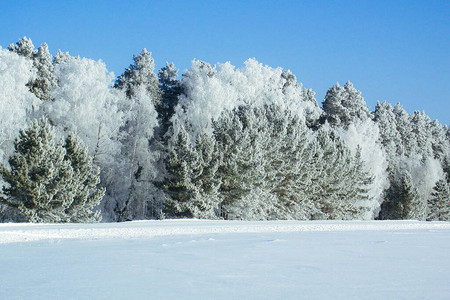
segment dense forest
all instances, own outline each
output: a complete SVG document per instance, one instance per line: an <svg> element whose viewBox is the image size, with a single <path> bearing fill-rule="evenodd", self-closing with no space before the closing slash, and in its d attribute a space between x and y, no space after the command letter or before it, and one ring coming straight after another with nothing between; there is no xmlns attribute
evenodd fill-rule
<svg viewBox="0 0 450 300"><path fill-rule="evenodd" d="M258 220L291 219L299 220L330 219L354 220L389 219L450 220L450 129L420 111L408 114L400 104L378 102L373 112L368 108L361 94L351 82L330 87L320 106L312 90L304 88L290 71L266 66L253 59L248 59L240 69L228 63L214 65L198 60L180 77L173 63L157 71L151 53L145 49L134 56L134 62L116 79L103 62L74 56L60 51L51 56L46 43L36 49L31 40L24 37L6 49L0 48L0 206L0 220L4 222L88 222L170 218L192 218Z"/></svg>

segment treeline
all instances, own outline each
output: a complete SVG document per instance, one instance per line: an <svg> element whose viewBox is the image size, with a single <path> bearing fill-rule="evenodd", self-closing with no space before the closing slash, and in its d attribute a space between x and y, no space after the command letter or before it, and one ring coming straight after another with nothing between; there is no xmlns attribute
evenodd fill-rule
<svg viewBox="0 0 450 300"><path fill-rule="evenodd" d="M102 62L73 56L60 51L52 57L45 43L36 49L30 39L24 38L4 49L0 49L0 155L1 171L0 220L5 221L55 222L89 222L182 217L195 218L255 220L290 219L302 220L321 219L395 219L450 220L450 129L419 111L409 114L398 104L378 103L374 111L370 111L359 91L349 82L330 87L320 107L312 90L303 88L291 71L265 66L250 58L240 70L228 63L214 66L196 59L180 79L174 64L168 64L157 72L150 52L144 50L134 57L134 63L115 79Z"/></svg>

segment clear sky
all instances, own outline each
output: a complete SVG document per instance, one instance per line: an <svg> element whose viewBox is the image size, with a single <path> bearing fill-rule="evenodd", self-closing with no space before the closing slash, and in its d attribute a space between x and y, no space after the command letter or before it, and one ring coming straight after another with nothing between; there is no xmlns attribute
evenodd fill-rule
<svg viewBox="0 0 450 300"><path fill-rule="evenodd" d="M433 119L438 118L442 124L450 124L450 1L413 1L378 0L374 1L263 1L235 0L211 1L132 1L60 1L10 1L0 0L0 18L3 26L0 32L0 45L4 48L24 36L31 38L36 47L46 41L53 55L60 49L74 55L103 60L111 71L119 76L132 61L132 56L145 48L152 53L159 70L167 61L172 62L182 71L188 68L194 58L213 63L229 61L239 68L247 58L254 58L266 65L290 69L307 88L312 88L316 93L317 100L320 104L328 88L338 82L343 84L349 79L362 93L372 111L378 100L393 103L400 102L407 111L423 110Z"/></svg>

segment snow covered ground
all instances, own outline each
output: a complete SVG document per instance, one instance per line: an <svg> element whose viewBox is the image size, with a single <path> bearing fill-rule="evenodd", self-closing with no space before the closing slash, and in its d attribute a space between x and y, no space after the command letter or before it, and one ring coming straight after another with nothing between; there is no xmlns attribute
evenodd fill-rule
<svg viewBox="0 0 450 300"><path fill-rule="evenodd" d="M0 224L0 299L450 299L450 223L436 222L394 221L353 222L326 221L308 222L286 221L256 222L185 220L167 220L121 223L47 225L29 224Z"/></svg>

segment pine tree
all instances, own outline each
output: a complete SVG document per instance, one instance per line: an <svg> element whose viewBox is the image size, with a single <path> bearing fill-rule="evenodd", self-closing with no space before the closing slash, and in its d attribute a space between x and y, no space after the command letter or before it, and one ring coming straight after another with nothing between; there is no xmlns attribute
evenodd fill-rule
<svg viewBox="0 0 450 300"><path fill-rule="evenodd" d="M115 83L114 87L125 91L128 98L131 98L137 94L139 86L144 86L151 97L154 104L158 112L162 109L161 90L160 92L158 79L154 71L155 65L154 60L151 56L151 52L149 52L144 48L139 55L133 55L134 64L132 64L125 70L123 74L119 76Z"/></svg>
<svg viewBox="0 0 450 300"><path fill-rule="evenodd" d="M223 154L223 161L218 171L221 182L220 194L223 199L222 206L223 214L229 219L257 220L270 218L273 213L275 198L272 194L268 185L269 167L272 159L269 155L270 142L278 143L272 132L273 124L268 118L268 107L257 107L241 106L231 111L225 111L217 122L213 122L214 136L218 144L219 151Z"/></svg>
<svg viewBox="0 0 450 300"><path fill-rule="evenodd" d="M56 78L54 77L53 70L52 57L49 51L46 42L39 47L37 52L34 56L34 65L37 70L37 76L35 80L29 83L29 88L37 97L43 101L47 101L51 99L50 91L56 84Z"/></svg>
<svg viewBox="0 0 450 300"><path fill-rule="evenodd" d="M170 120L174 114L174 110L178 102L178 96L182 93L182 89L181 82L177 78L178 71L175 67L173 63L170 64L166 62L166 66L161 69L158 73L159 81L159 86L161 90L162 94L162 102L163 110L160 117L161 121L161 129L160 136L163 137L168 130L171 124Z"/></svg>
<svg viewBox="0 0 450 300"><path fill-rule="evenodd" d="M39 122L35 120L29 129L20 131L20 135L15 144L16 151L9 160L11 170L2 167L2 175L5 181L11 186L4 188L4 194L9 198L1 200L4 203L18 209L27 222L62 222L67 221L65 213L65 209L69 207L72 201L73 196L73 192L70 188L72 183L73 171L69 162L64 159L65 151L62 147L57 145L53 131L45 119L41 119Z"/></svg>
<svg viewBox="0 0 450 300"><path fill-rule="evenodd" d="M16 44L10 44L8 47L9 50L18 54L18 55L26 57L32 60L37 52L31 40L25 36L23 38L19 40Z"/></svg>
<svg viewBox="0 0 450 300"><path fill-rule="evenodd" d="M314 165L315 169L314 188L311 195L317 210L312 218L317 219L362 219L367 209L366 204L369 199L368 191L373 178L364 170L359 150L354 157L339 137L333 128L325 128L319 130L315 144Z"/></svg>
<svg viewBox="0 0 450 300"><path fill-rule="evenodd" d="M57 55L56 53L53 59L53 62L52 62L55 67L56 65L66 63L70 61L71 57L69 53L70 52L63 52L60 50L58 50Z"/></svg>
<svg viewBox="0 0 450 300"><path fill-rule="evenodd" d="M326 120L332 125L338 127L345 127L355 120L366 120L367 118L371 118L371 114L362 96L360 91L356 90L351 82L347 82L343 88L337 84L328 90L323 103L323 107Z"/></svg>
<svg viewBox="0 0 450 300"><path fill-rule="evenodd" d="M99 203L104 192L103 190L95 190L98 183L98 171L91 166L92 159L86 156L86 150L81 144L79 140L69 136L65 147L57 144L54 131L45 118L35 121L28 129L20 131L20 135L15 144L15 152L9 160L10 169L3 167L0 172L9 186L3 188L5 197L0 200L4 204L17 209L27 222L92 222L100 220L99 214L92 211L93 207Z"/></svg>
<svg viewBox="0 0 450 300"><path fill-rule="evenodd" d="M432 145L432 141L431 122L430 118L423 112L415 111L411 117L411 124L413 136L413 139L416 143L415 147L415 152L420 154L426 157L433 157Z"/></svg>
<svg viewBox="0 0 450 300"><path fill-rule="evenodd" d="M385 151L386 151L388 161L391 163L397 155L401 154L402 148L401 146L402 142L400 134L397 129L396 120L392 105L388 103L384 102L377 102L375 109L375 118L374 120L378 125L380 132L380 139Z"/></svg>
<svg viewBox="0 0 450 300"><path fill-rule="evenodd" d="M417 190L413 185L411 176L407 170L405 173L401 175L397 179L391 180L391 186L386 192L385 202L382 203L380 215L380 219L415 219L422 220L423 218L424 208Z"/></svg>
<svg viewBox="0 0 450 300"><path fill-rule="evenodd" d="M105 189L99 187L100 181L100 169L94 165L93 160L88 154L87 148L80 138L73 134L69 134L65 141L64 148L66 151L65 159L70 162L70 164L73 170L73 181L74 196L73 201L70 206L66 209L65 213L69 216L71 222L99 222L101 219L100 211L96 211L95 209L100 203L105 193Z"/></svg>
<svg viewBox="0 0 450 300"><path fill-rule="evenodd" d="M432 196L428 203L428 215L427 220L434 221L450 221L450 189L448 181L447 176L437 182L433 190Z"/></svg>
<svg viewBox="0 0 450 300"><path fill-rule="evenodd" d="M166 192L165 212L168 216L183 217L208 218L213 219L221 217L220 202L218 195L219 181L216 174L220 161L220 154L213 140L205 135L198 136L194 144L190 141L186 131L181 130L174 139L169 148L169 152L165 161L168 174L163 182L157 183Z"/></svg>
<svg viewBox="0 0 450 300"><path fill-rule="evenodd" d="M411 156L415 153L418 153L416 148L417 142L414 135L410 116L403 108L398 102L394 108L394 112L396 119L397 130L400 135L402 140L401 149L402 149L400 155Z"/></svg>
<svg viewBox="0 0 450 300"><path fill-rule="evenodd" d="M31 40L24 37L15 44L11 44L8 48L9 50L32 60L33 64L37 71L37 75L36 78L28 82L27 85L30 91L34 93L38 98L44 101L50 100L50 96L49 93L50 89L56 85L56 80L53 73L52 57L49 51L46 43L43 44L36 50Z"/></svg>

